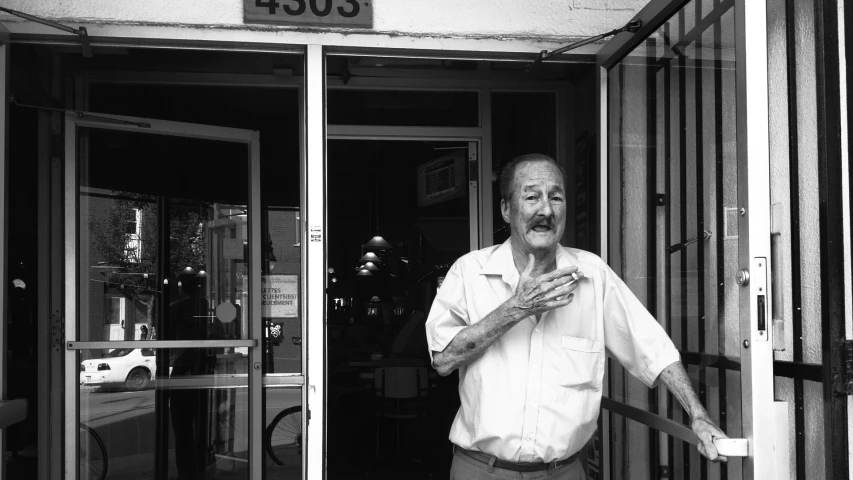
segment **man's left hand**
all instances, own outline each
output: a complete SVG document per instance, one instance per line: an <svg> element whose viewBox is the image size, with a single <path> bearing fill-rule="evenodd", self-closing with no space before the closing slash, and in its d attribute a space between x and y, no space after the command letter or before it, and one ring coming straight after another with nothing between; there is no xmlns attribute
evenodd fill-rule
<svg viewBox="0 0 853 480"><path fill-rule="evenodd" d="M717 450L713 442L714 439L723 439L728 438L726 434L719 429L711 420L706 417L695 418L691 423L691 427L694 433L698 436L699 440L697 447L699 453L714 462L727 462L727 457L718 454Z"/></svg>

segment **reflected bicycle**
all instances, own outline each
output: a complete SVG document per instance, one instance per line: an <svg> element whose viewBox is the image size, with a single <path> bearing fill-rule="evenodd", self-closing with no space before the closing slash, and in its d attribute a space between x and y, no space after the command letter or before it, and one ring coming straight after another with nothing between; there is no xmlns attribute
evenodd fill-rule
<svg viewBox="0 0 853 480"><path fill-rule="evenodd" d="M108 460L105 445L97 432L86 424L80 423L78 442L79 461L78 472L78 478L82 480L105 480L108 468Z"/></svg>
<svg viewBox="0 0 853 480"><path fill-rule="evenodd" d="M293 406L280 411L267 428L265 434L265 447L269 456L277 465L286 466L301 466L302 462L303 444L302 415L302 406Z"/></svg>

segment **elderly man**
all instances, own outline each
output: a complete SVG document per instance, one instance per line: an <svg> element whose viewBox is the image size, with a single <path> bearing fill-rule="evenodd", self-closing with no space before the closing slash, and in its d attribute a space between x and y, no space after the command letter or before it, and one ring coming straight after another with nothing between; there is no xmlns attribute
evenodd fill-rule
<svg viewBox="0 0 853 480"><path fill-rule="evenodd" d="M500 180L502 217L510 225L511 237L504 244L469 253L452 265L434 302L425 326L433 365L441 376L459 368L461 405L449 435L455 446L450 479L511 478L573 479L587 478L577 457L595 431L600 405L606 348L630 373L652 388L661 380L690 414L692 428L700 440L698 450L710 460L725 461L713 445L713 438L727 438L708 417L694 392L672 341L629 289L597 255L559 245L565 227L566 209L564 176L560 165L547 155L532 154L515 158L504 168Z"/></svg>

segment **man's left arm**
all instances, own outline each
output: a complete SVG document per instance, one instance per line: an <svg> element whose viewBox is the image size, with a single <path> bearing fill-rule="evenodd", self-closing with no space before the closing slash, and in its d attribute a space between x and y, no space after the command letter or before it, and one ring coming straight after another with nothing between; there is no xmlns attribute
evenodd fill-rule
<svg viewBox="0 0 853 480"><path fill-rule="evenodd" d="M713 438L728 438L708 416L693 388L684 368L679 360L664 368L659 375L659 379L678 400L689 415L691 420L690 426L699 439L698 448L699 452L710 460L726 462L728 457L719 455L713 443Z"/></svg>
<svg viewBox="0 0 853 480"><path fill-rule="evenodd" d="M634 376L651 388L662 382L676 397L691 417L691 428L699 438L698 451L712 461L726 461L725 457L719 456L712 438L728 438L711 420L699 400L680 361L678 351L665 331L622 280L609 267L603 266L604 298L604 325L605 343L610 353Z"/></svg>

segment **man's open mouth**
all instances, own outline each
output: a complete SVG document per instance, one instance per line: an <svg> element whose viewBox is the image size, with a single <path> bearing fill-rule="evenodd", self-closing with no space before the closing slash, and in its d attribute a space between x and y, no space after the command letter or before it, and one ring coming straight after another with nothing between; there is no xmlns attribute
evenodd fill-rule
<svg viewBox="0 0 853 480"><path fill-rule="evenodd" d="M532 227L533 231L541 233L546 232L551 230L551 227L546 225L539 225Z"/></svg>

